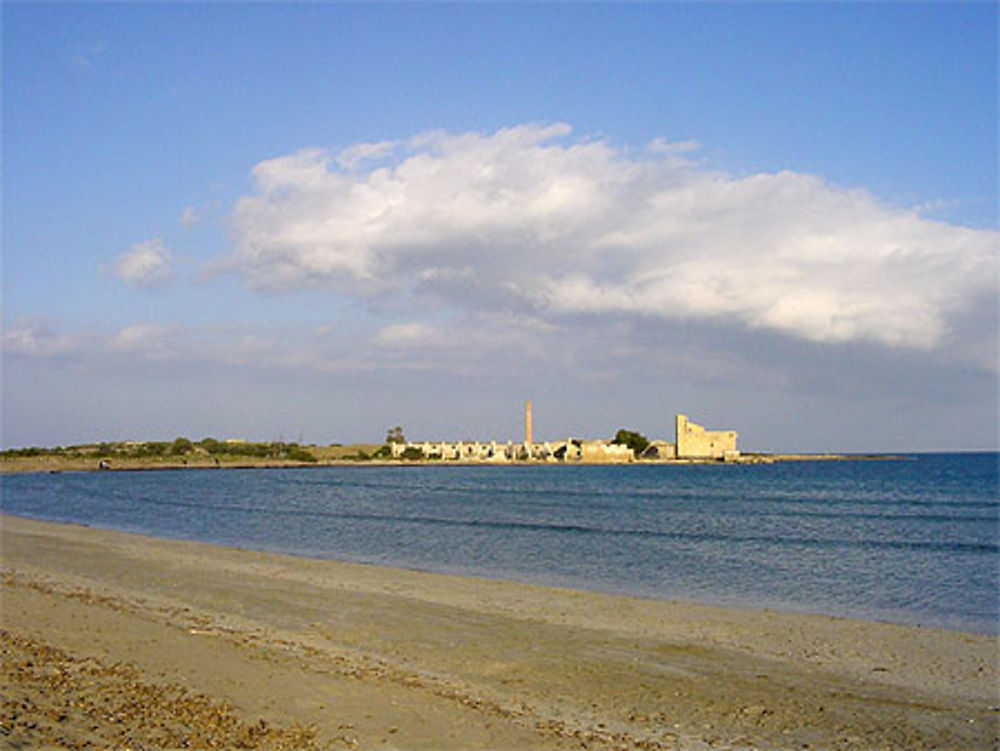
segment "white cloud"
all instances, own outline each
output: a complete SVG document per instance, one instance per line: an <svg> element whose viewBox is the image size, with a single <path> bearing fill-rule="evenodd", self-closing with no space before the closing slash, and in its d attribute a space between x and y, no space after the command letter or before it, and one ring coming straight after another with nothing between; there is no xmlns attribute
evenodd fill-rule
<svg viewBox="0 0 1000 751"><path fill-rule="evenodd" d="M402 348L440 346L447 344L447 340L438 328L423 322L409 322L411 323L393 324L379 330L372 339L373 344L379 347L388 348Z"/></svg>
<svg viewBox="0 0 1000 751"><path fill-rule="evenodd" d="M62 332L55 330L48 320L40 317L18 318L9 326L3 326L3 349L5 353L46 357L67 354L77 351L81 344L80 340Z"/></svg>
<svg viewBox="0 0 1000 751"><path fill-rule="evenodd" d="M652 141L649 145L649 150L655 153L666 154L680 154L692 152L697 150L702 146L699 142L692 140L681 142L671 142L665 139L657 138Z"/></svg>
<svg viewBox="0 0 1000 751"><path fill-rule="evenodd" d="M817 177L789 172L735 177L705 170L682 156L697 144L654 142L638 156L601 141L570 140L568 125L522 125L491 134L430 132L403 143L359 144L334 155L316 148L259 163L253 171L257 192L239 200L232 217L236 249L226 263L257 286L275 289L324 284L348 295L405 294L464 310L521 311L553 320L569 315L612 314L673 321L695 320L776 332L797 339L820 342L867 342L918 349L934 348L956 335L951 324L973 301L994 293L998 233L929 221L917 211L885 207L865 191L833 188Z"/></svg>
<svg viewBox="0 0 1000 751"><path fill-rule="evenodd" d="M196 225L201 218L198 211L192 206L187 206L182 211L178 221L185 229L190 229Z"/></svg>
<svg viewBox="0 0 1000 751"><path fill-rule="evenodd" d="M383 141L375 143L360 143L343 150L337 156L337 163L342 167L349 170L354 170L365 162L384 158L392 154L399 144L393 141Z"/></svg>
<svg viewBox="0 0 1000 751"><path fill-rule="evenodd" d="M158 238L132 245L131 250L119 256L115 261L114 270L119 279L128 284L141 287L158 287L172 280L173 255Z"/></svg>
<svg viewBox="0 0 1000 751"><path fill-rule="evenodd" d="M106 342L106 348L110 353L166 358L174 354L174 345L171 340L176 330L169 325L152 323L138 323L126 326L122 328Z"/></svg>

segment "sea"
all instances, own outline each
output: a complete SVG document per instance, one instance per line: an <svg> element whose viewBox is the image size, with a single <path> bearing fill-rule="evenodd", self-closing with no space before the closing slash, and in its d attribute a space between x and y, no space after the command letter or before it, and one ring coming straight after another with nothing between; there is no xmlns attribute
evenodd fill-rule
<svg viewBox="0 0 1000 751"><path fill-rule="evenodd" d="M127 471L5 475L0 480L0 508L7 514L250 549L443 573L496 578L658 599L857 618L991 634L1000 633L1000 516L997 453L925 454L882 460L785 462L766 465L687 465L339 466L287 469Z"/></svg>

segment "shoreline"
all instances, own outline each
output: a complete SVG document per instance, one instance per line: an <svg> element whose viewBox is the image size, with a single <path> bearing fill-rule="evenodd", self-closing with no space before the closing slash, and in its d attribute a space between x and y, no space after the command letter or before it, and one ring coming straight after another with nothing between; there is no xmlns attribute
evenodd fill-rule
<svg viewBox="0 0 1000 751"><path fill-rule="evenodd" d="M5 519L132 536L148 540L198 545L256 555L285 557L293 561L318 562L347 567L358 566L406 574L447 577L477 582L497 582L503 584L571 592L598 597L621 598L643 602L747 613L767 613L780 616L828 619L929 631L936 631L997 639L1000 661L1000 621L977 628L959 620L929 617L917 620L913 615L893 617L887 614L839 614L809 605L794 606L786 603L752 604L745 600L719 599L663 595L635 590L590 586L585 582L565 583L549 580L542 576L518 576L514 573L479 571L450 566L435 568L432 564L410 565L404 562L384 563L355 558L318 555L275 548L255 547L191 537L163 537L154 532L123 529L84 522L27 516L0 510L0 530Z"/></svg>
<svg viewBox="0 0 1000 751"><path fill-rule="evenodd" d="M803 743L826 748L993 748L997 741L997 638L983 635L857 620L687 604L256 552L0 515L4 584L0 623L5 635L5 656L48 649L66 664L128 665L142 686L179 686L228 708L250 728L261 719L276 732L313 732L317 748L801 748ZM8 684L38 703L52 687L37 687L15 671ZM36 744L42 737L7 716L3 722ZM124 678L110 674L96 683L113 693Z"/></svg>
<svg viewBox="0 0 1000 751"><path fill-rule="evenodd" d="M746 454L744 459L729 462L705 459L643 460L619 463L595 462L553 462L531 461L501 462L458 460L439 461L431 460L340 460L309 462L282 460L223 460L217 464L211 461L199 460L185 462L142 459L111 459L108 467L101 467L99 459L65 459L57 457L0 458L0 475L15 474L111 471L116 472L143 471L236 469L316 469L336 467L565 467L580 466L584 467L603 466L613 467L658 466L739 466L816 461L900 461L910 459L909 455L893 454Z"/></svg>

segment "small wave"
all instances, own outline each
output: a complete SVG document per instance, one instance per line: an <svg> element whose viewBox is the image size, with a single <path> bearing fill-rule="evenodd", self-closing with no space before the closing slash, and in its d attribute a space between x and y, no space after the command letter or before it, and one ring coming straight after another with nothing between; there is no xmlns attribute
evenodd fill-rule
<svg viewBox="0 0 1000 751"><path fill-rule="evenodd" d="M478 519L459 519L435 516L388 514L278 508L266 508L238 505L197 503L147 498L141 502L157 505L188 509L217 511L281 517L295 517L306 519L337 520L477 529L618 537L658 539L702 543L756 544L826 548L877 549L897 549L945 552L999 553L1000 545L989 543L829 538L818 537L813 538L772 535L738 535L622 528L612 528L576 523Z"/></svg>
<svg viewBox="0 0 1000 751"><path fill-rule="evenodd" d="M358 512L344 509L329 509L213 502L165 498L102 486L76 486L75 490L97 499L111 497L125 505L139 505L175 508L203 512L217 512L276 517L369 522L552 533L659 539L704 543L787 545L823 548L878 549L897 549L945 552L1000 553L1000 544L986 542L876 539L851 539L839 537L811 537L772 535L745 535L702 532L666 531L658 529L620 528L573 522L526 521L507 519L457 518L433 515ZM847 519L858 521L903 521L945 523L965 522L982 523L997 523L997 517L942 515L772 511L754 515L757 519L771 517ZM696 514L703 513L704 509L693 507L689 510Z"/></svg>
<svg viewBox="0 0 1000 751"><path fill-rule="evenodd" d="M1000 545L990 543L919 541L862 539L785 537L774 535L721 535L706 533L668 532L653 530L625 529L612 529L576 524L480 520L462 520L416 516L357 514L344 514L341 518L399 523L409 523L442 526L532 531L623 537L654 538L705 543L790 545L822 548L897 549L951 552L1000 553Z"/></svg>

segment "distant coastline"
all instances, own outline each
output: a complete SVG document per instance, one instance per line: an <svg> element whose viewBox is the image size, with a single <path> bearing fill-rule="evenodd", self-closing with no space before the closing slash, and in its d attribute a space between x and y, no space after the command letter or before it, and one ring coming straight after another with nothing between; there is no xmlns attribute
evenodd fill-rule
<svg viewBox="0 0 1000 751"><path fill-rule="evenodd" d="M314 461L298 461L287 459L232 457L219 457L218 463L212 458L199 457L190 459L119 457L108 459L74 456L8 456L6 452L0 458L0 474L108 471L159 471L193 469L203 470L250 469L301 469L331 467L411 467L498 466L513 467L536 466L595 466L593 462L580 462L569 465L531 462L517 462L498 465L482 461L405 460L341 458L325 458ZM813 461L869 461L902 460L907 457L901 454L795 453L765 454L745 454L739 465ZM722 465L726 463L708 459L675 459L671 460L643 460L615 466L673 466ZM321 447L307 447L303 450L315 450L320 453ZM361 444L361 450L372 447L368 444Z"/></svg>
<svg viewBox="0 0 1000 751"><path fill-rule="evenodd" d="M168 441L119 441L50 448L33 447L0 451L0 473L193 469L241 469L334 466L409 466L584 465L622 464L635 465L771 464L776 462L878 460L902 458L895 455L832 453L759 453L738 450L736 430L709 430L679 413L674 416L675 441L650 440L638 432L621 428L611 440L569 437L562 440L533 441L532 403L528 399L524 406L524 441L408 441L399 425L388 430L383 444L332 444L325 446L282 441L255 442L239 439L204 438L196 442L184 437Z"/></svg>

